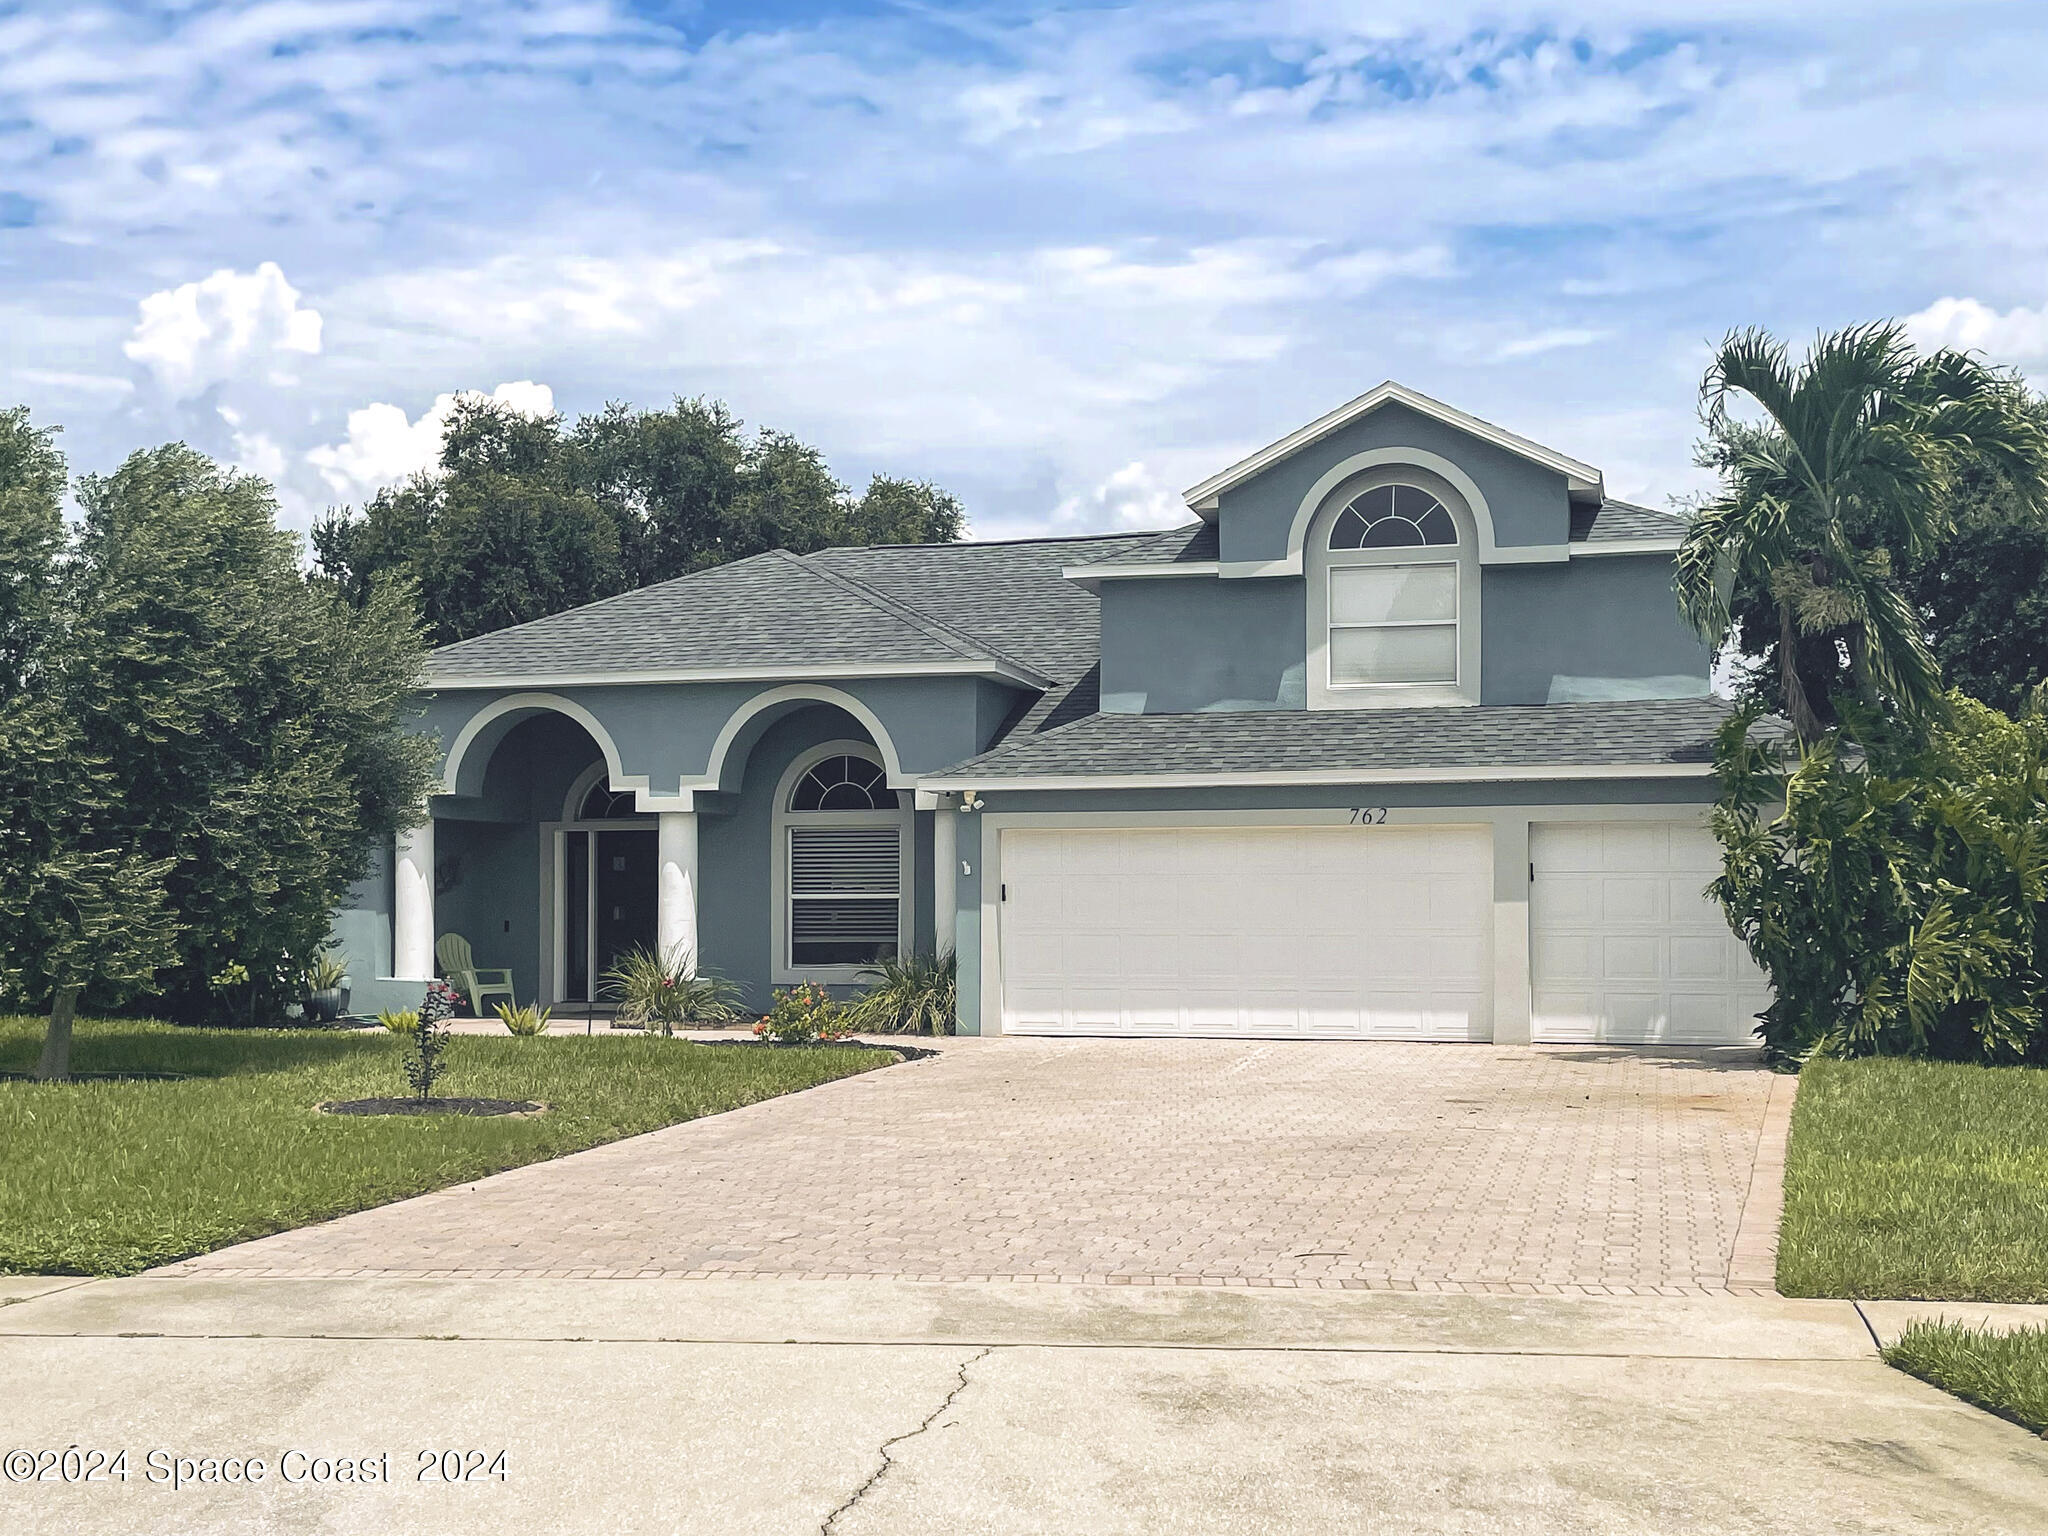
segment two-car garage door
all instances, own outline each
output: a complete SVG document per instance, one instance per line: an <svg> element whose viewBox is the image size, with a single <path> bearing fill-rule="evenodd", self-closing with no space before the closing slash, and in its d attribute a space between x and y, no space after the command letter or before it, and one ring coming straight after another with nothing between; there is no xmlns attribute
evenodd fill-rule
<svg viewBox="0 0 2048 1536"><path fill-rule="evenodd" d="M1033 1034L1279 1036L1457 1040L1488 1039L1491 842L1487 827L1360 827L1043 831L1003 832L1001 928L1005 1031Z"/></svg>
<svg viewBox="0 0 2048 1536"><path fill-rule="evenodd" d="M1493 843L1488 825L1004 830L1000 935L1004 1031L1022 1034L1135 1035L1482 1040L1492 1038ZM1749 1042L1753 1015L1769 998L1761 978L1702 891L1715 869L1715 846L1698 824L1633 821L1536 824L1531 830L1530 978L1536 1040L1690 1044Z"/></svg>

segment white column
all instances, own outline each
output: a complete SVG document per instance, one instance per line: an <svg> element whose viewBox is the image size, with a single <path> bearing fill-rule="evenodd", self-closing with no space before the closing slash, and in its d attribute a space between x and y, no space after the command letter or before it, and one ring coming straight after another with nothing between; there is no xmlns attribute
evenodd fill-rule
<svg viewBox="0 0 2048 1536"><path fill-rule="evenodd" d="M434 871L434 829L431 817L400 833L395 843L392 974L397 979L421 981L433 979L435 966Z"/></svg>
<svg viewBox="0 0 2048 1536"><path fill-rule="evenodd" d="M665 961L684 960L688 974L695 975L698 962L697 890L698 874L697 818L694 811L665 811L658 813L658 891L657 946Z"/></svg>
<svg viewBox="0 0 2048 1536"><path fill-rule="evenodd" d="M933 834L933 860L934 874L933 899L935 954L942 957L954 949L956 942L958 899L957 810L942 800L934 810Z"/></svg>

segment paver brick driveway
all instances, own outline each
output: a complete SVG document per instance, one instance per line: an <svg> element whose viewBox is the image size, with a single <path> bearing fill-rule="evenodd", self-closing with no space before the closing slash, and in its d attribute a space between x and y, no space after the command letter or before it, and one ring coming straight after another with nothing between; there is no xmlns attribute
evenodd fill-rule
<svg viewBox="0 0 2048 1536"><path fill-rule="evenodd" d="M1738 1221L1756 1169L1773 1077L1742 1055L1365 1043L1008 1039L954 1042L944 1054L183 1262L172 1272L312 1275L669 1274L1030 1278L1222 1285L1347 1285L1433 1289L1726 1289Z"/></svg>

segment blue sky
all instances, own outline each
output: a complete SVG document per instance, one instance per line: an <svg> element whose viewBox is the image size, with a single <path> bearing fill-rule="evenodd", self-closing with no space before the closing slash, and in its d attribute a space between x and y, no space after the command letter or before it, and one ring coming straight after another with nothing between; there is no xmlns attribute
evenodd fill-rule
<svg viewBox="0 0 2048 1536"><path fill-rule="evenodd" d="M106 470L131 448L177 436L276 480L289 522L361 497L430 457L441 397L471 388L569 412L704 393L817 443L856 484L877 469L935 478L961 493L982 536L1175 523L1180 488L1389 375L1604 467L1611 492L1657 503L1693 489L1694 388L1710 341L1751 322L1794 336L1883 314L2035 372L2048 368L2048 7L2028 2L1597 0L1571 7L1459 0L1038 6L311 0L147 6L0 2L0 397L61 425L75 469Z"/></svg>

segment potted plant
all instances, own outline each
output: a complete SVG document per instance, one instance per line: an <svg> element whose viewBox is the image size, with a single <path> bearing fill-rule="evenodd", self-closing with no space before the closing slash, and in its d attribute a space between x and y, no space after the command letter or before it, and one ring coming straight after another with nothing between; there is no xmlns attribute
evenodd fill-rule
<svg viewBox="0 0 2048 1536"><path fill-rule="evenodd" d="M308 1022L333 1023L346 1013L349 998L347 956L336 952L324 950L317 954L305 974L306 988L305 1011Z"/></svg>

